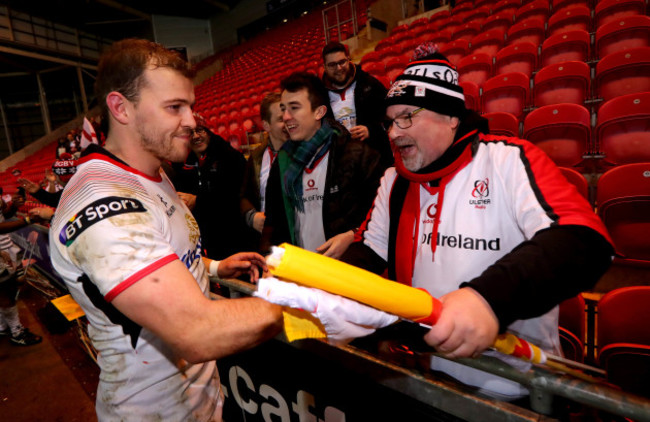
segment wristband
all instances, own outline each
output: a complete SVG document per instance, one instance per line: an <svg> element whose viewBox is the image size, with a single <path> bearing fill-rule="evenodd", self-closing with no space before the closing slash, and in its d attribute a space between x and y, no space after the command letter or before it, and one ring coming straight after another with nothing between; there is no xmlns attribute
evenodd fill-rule
<svg viewBox="0 0 650 422"><path fill-rule="evenodd" d="M218 276L218 269L220 262L219 260L211 260L209 265L208 272L210 275L214 276Z"/></svg>

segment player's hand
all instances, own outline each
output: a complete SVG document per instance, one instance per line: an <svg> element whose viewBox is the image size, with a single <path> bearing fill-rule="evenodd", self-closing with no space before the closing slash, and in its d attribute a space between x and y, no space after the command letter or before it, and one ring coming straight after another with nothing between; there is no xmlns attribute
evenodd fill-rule
<svg viewBox="0 0 650 422"><path fill-rule="evenodd" d="M18 182L20 186L24 188L27 193L33 194L37 192L40 188L40 186L36 183L24 178L18 178Z"/></svg>
<svg viewBox="0 0 650 422"><path fill-rule="evenodd" d="M451 292L439 298L443 304L441 313L437 322L425 336L424 340L439 352L449 357L475 357L493 344L498 333L499 323L490 306L480 294L471 288L466 287Z"/></svg>
<svg viewBox="0 0 650 422"><path fill-rule="evenodd" d="M190 194L189 193L177 192L178 195L181 200L185 203L187 207L191 210L195 207L196 201L196 195Z"/></svg>
<svg viewBox="0 0 650 422"><path fill-rule="evenodd" d="M259 232L261 233L263 229L265 220L265 214L262 212L257 212L254 214L253 221L253 228Z"/></svg>
<svg viewBox="0 0 650 422"><path fill-rule="evenodd" d="M46 168L45 171L45 179L49 181L51 183L56 183L57 179L56 174L52 173L54 172L49 168Z"/></svg>
<svg viewBox="0 0 650 422"><path fill-rule="evenodd" d="M38 208L34 208L28 211L28 214L31 219L37 222L43 221L47 221L51 220L54 214L54 210L50 208L46 207L40 207Z"/></svg>
<svg viewBox="0 0 650 422"><path fill-rule="evenodd" d="M369 131L367 127L362 125L358 125L351 128L350 131L351 134L353 139L357 139L363 141L369 138Z"/></svg>
<svg viewBox="0 0 650 422"><path fill-rule="evenodd" d="M231 278L238 277L243 274L248 274L250 278L251 282L257 282L260 276L260 268L265 275L268 271L268 268L264 257L256 253L250 252L245 252L232 255L231 256L220 261L217 276L220 278Z"/></svg>
<svg viewBox="0 0 650 422"><path fill-rule="evenodd" d="M354 240L354 232L351 230L337 235L329 239L323 244L317 248L316 247L316 252L320 253L326 256L337 259L340 258Z"/></svg>

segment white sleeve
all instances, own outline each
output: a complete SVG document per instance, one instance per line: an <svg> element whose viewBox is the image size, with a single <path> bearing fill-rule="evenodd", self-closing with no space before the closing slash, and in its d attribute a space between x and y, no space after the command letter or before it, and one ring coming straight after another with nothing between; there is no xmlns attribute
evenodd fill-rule
<svg viewBox="0 0 650 422"><path fill-rule="evenodd" d="M389 168L385 173L381 180L377 195L375 199L370 217L367 222L367 229L363 232L364 244L372 249L378 255L387 262L388 258L388 248L390 217L389 213L390 195L397 174L394 168Z"/></svg>

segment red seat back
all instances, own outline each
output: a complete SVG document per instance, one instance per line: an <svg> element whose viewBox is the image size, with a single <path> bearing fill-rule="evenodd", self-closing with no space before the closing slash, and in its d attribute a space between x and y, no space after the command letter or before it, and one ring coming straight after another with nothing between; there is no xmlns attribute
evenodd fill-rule
<svg viewBox="0 0 650 422"><path fill-rule="evenodd" d="M539 108L529 113L524 122L524 138L535 144L547 154L558 166L571 167L579 165L582 161L582 157L589 149L591 120L589 111L584 106L573 104L555 104Z"/></svg>
<svg viewBox="0 0 650 422"><path fill-rule="evenodd" d="M553 64L543 68L534 76L533 101L534 106L539 107L552 104L565 103L570 103L583 105L589 94L590 90L590 69L587 63L575 61Z"/></svg>
<svg viewBox="0 0 650 422"><path fill-rule="evenodd" d="M462 82L467 81L475 83L480 87L484 82L492 76L492 57L485 54L472 54L462 58L458 61L457 68L459 75L459 81Z"/></svg>
<svg viewBox="0 0 650 422"><path fill-rule="evenodd" d="M621 95L640 92L646 92L650 91L650 47L640 47L616 52L608 55L600 60L596 67L596 86L597 94L606 101Z"/></svg>
<svg viewBox="0 0 650 422"><path fill-rule="evenodd" d="M638 163L634 164L621 165L603 174L598 181L597 190L597 206L598 212L615 244L617 254L623 263L642 266L650 266L650 244L647 240L650 236L650 163Z"/></svg>
<svg viewBox="0 0 650 422"><path fill-rule="evenodd" d="M495 75L513 72L520 72L525 74L530 77L537 68L538 47L529 42L524 42L507 46L498 51L496 56Z"/></svg>
<svg viewBox="0 0 650 422"><path fill-rule="evenodd" d="M574 31L570 31L550 36L543 42L541 51L540 66L543 67L556 63L567 61L581 61L586 62L590 56L590 36L587 31L578 30Z"/></svg>
<svg viewBox="0 0 650 422"><path fill-rule="evenodd" d="M650 92L630 94L613 99L601 106L598 112L598 124L596 129L598 150L604 154L607 161L612 164L621 164L641 162L650 162Z"/></svg>
<svg viewBox="0 0 650 422"><path fill-rule="evenodd" d="M584 175L573 169L564 167L560 167L561 172L569 182L575 186L578 191L578 193L586 199L589 200L589 192L588 183ZM582 299L582 308L584 312L584 299ZM562 306L561 308L560 313L560 318L562 318ZM584 338L584 333L583 331L580 338ZM584 321L584 314L583 316L583 323Z"/></svg>
<svg viewBox="0 0 650 422"><path fill-rule="evenodd" d="M496 76L485 82L483 86L483 93L481 99L482 107L482 111L486 113L491 112L505 112L510 113L521 119L524 113L524 108L528 105L529 79L525 74L517 72L513 72Z"/></svg>
<svg viewBox="0 0 650 422"><path fill-rule="evenodd" d="M519 121L515 116L509 113L500 112L484 113L482 117L488 120L490 134L514 137L519 137Z"/></svg>
<svg viewBox="0 0 650 422"><path fill-rule="evenodd" d="M650 47L650 17L646 16L635 15L625 17L615 20L603 25L596 30L595 47L597 57L604 57L614 52L641 47Z"/></svg>
<svg viewBox="0 0 650 422"><path fill-rule="evenodd" d="M587 6L581 5L574 6L565 8L553 14L548 21L548 36L564 32L575 30L591 31L591 11Z"/></svg>

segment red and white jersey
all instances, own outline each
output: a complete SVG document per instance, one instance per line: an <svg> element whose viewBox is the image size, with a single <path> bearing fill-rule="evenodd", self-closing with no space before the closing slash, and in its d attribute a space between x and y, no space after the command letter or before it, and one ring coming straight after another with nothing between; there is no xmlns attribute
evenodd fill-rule
<svg viewBox="0 0 650 422"><path fill-rule="evenodd" d="M209 296L209 281L201 257L201 243L198 225L164 173L152 178L102 153L94 153L85 158L65 189L50 230L50 247L53 266L63 278L72 296L84 310L89 321L89 334L97 351L101 373L96 406L99 420L194 420L207 421L220 420L220 386L216 363L190 364L175 356L172 350L152 332L135 324L111 305L111 301L124 290L155 270L179 258L192 274L203 294Z"/></svg>
<svg viewBox="0 0 650 422"><path fill-rule="evenodd" d="M412 282L413 287L424 288L436 298L459 288L460 284L480 276L484 270L525 241L532 238L537 232L555 225L584 225L595 229L608 238L600 221L587 203L563 177L557 168L541 150L522 140L482 135L471 161L454 175L445 186L442 207L439 203L440 191L427 185L420 185L420 213L418 223ZM382 258L388 262L390 214L390 197L397 174L395 168L389 168L383 177L362 240ZM554 353L561 354L558 332L558 307L544 315L533 319L516 321L508 327L510 331ZM527 393L520 385L443 359L438 359L433 364L434 368L446 372L464 382L512 398ZM434 223L438 217L439 223L435 234ZM513 359L508 361L520 367L520 363ZM432 257L432 242L436 243L435 251Z"/></svg>

